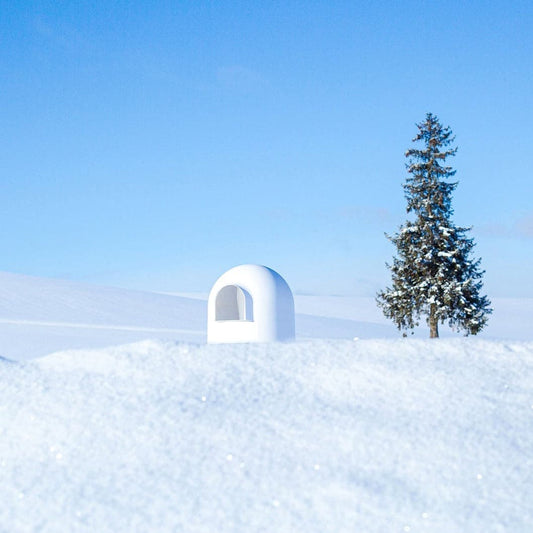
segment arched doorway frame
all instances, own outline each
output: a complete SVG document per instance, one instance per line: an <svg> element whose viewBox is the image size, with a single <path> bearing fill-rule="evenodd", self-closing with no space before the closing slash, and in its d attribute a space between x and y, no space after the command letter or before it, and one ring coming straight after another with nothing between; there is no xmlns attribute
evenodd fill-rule
<svg viewBox="0 0 533 533"><path fill-rule="evenodd" d="M254 318L253 309L253 301L252 297L248 291L238 285L226 285L220 289L216 297L215 306L215 321L244 321L253 322Z"/></svg>

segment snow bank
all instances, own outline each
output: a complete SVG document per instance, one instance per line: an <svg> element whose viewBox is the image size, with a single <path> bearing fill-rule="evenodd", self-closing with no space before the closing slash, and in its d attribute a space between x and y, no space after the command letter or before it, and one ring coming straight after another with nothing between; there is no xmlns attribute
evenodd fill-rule
<svg viewBox="0 0 533 533"><path fill-rule="evenodd" d="M99 286L69 281L34 277L0 272L0 356L10 359L29 359L68 349L101 348L154 338L171 341L202 343L206 340L207 302L193 295L162 294ZM400 334L390 321L386 320L372 298L332 296L295 295L297 339L330 338L398 338ZM481 337L497 339L533 340L533 330L530 325L533 308L533 299L493 299L494 313ZM427 327L420 327L415 336L426 338L428 334ZM441 327L441 336L448 336L452 334L446 327Z"/></svg>
<svg viewBox="0 0 533 533"><path fill-rule="evenodd" d="M55 351L70 349L96 348L139 341L148 338L177 339L190 342L200 342L205 338L206 322L205 302L175 296L100 286L75 282L0 272L0 356L12 359L26 359L46 355Z"/></svg>
<svg viewBox="0 0 533 533"><path fill-rule="evenodd" d="M331 319L351 321L351 328L361 333L357 334L360 338L397 338L401 336L391 322L385 318L372 297L333 296L295 295L295 304L296 312ZM512 340L533 341L533 329L531 325L533 314L533 298L507 298L497 297L491 299L493 311L487 326L478 336L488 340ZM461 337L462 335L451 331L446 325L440 325L439 330L441 337ZM427 325L421 320L422 326L415 329L415 336L425 339L429 333ZM347 337L348 323L335 337ZM321 329L327 333L328 329L325 324Z"/></svg>
<svg viewBox="0 0 533 533"><path fill-rule="evenodd" d="M63 352L23 364L0 360L0 528L10 532L114 532L119 531L248 532L484 532L528 532L533 530L531 495L533 488L533 343L490 342L470 339L430 341L315 341L286 344L205 346L150 341L104 350Z"/></svg>
<svg viewBox="0 0 533 533"><path fill-rule="evenodd" d="M139 341L151 338L199 343L206 340L207 302L194 298L100 286L62 280L43 278L0 272L0 356L18 360L29 359L68 349L100 348ZM343 318L312 315L304 312L296 317L297 335L301 338L331 337L336 338L370 337L386 333L398 335L390 324L385 327Z"/></svg>

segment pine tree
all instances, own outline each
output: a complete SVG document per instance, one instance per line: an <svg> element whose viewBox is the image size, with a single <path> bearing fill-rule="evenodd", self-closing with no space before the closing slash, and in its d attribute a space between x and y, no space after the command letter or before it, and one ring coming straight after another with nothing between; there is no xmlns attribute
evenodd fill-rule
<svg viewBox="0 0 533 533"><path fill-rule="evenodd" d="M407 170L409 174L404 185L404 190L407 203L406 211L411 216L394 236L386 236L396 246L397 254L391 265L387 264L392 274L392 287L378 293L377 302L386 317L391 319L400 330L407 330L419 325L420 316L425 314L431 338L439 337L438 324L447 322L453 329L465 331L466 335L476 334L483 329L492 310L488 298L480 295L484 271L480 270L480 259L474 260L470 258L474 243L467 235L471 228L456 227L452 221L453 210L451 204L452 194L458 183L446 181L455 175L456 171L446 164L446 159L455 155L458 148L449 148L455 139L450 128L442 126L435 115L428 113L424 122L417 124L418 133L412 142L420 144L404 153L408 159Z"/></svg>

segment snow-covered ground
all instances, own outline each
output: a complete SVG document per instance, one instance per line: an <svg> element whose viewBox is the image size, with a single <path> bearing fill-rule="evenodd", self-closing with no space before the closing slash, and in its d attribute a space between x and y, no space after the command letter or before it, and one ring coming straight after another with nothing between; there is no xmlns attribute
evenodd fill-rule
<svg viewBox="0 0 533 533"><path fill-rule="evenodd" d="M500 337L533 339L530 327L533 305L527 300L494 301L495 314L485 338L401 339L374 307L372 300L337 297L296 296L298 342L260 345L205 345L205 301L199 298L139 292L0 273L0 354L15 361L0 358L0 532L12 532L269 532L529 532L533 530L533 342L489 340Z"/></svg>
<svg viewBox="0 0 533 533"><path fill-rule="evenodd" d="M66 349L97 348L133 342L150 338L202 343L206 340L206 295L188 295L163 294L97 286L63 280L40 278L0 272L0 356L11 359L27 359ZM296 313L296 334L298 339L325 338L363 339L376 338L398 338L399 334L395 327L383 317L373 298L295 295ZM533 314L533 299L493 299L494 314L481 338L507 340L533 340L533 329L530 325ZM416 334L423 338L427 337L427 328L423 327ZM442 336L452 334L441 327Z"/></svg>
<svg viewBox="0 0 533 533"><path fill-rule="evenodd" d="M104 347L152 338L203 343L206 338L206 321L207 307L205 299L105 287L62 280L40 278L0 272L0 356L11 359L28 359L67 349ZM308 313L303 309L296 316L297 336L302 339L327 337L344 338L398 335L395 329L388 323L372 324L347 318Z"/></svg>
<svg viewBox="0 0 533 533"><path fill-rule="evenodd" d="M8 532L145 532L379 532L533 532L533 343L505 343L467 339L411 340L307 341L286 344L209 346L149 341L104 350L64 352L24 363L0 362L0 530Z"/></svg>

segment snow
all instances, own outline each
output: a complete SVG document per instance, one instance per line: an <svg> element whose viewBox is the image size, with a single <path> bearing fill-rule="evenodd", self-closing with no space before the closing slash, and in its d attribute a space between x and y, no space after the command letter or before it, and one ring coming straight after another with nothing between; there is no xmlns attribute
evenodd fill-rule
<svg viewBox="0 0 533 533"><path fill-rule="evenodd" d="M533 343L483 341L478 339L410 340L313 340L285 344L207 345L150 341L106 349L63 352L29 362L0 362L0 522L4 531L67 531L300 532L407 531L455 532L532 531L533 523L531 503L533 456Z"/></svg>
<svg viewBox="0 0 533 533"><path fill-rule="evenodd" d="M160 294L97 286L63 280L47 279L0 272L0 356L12 359L22 359L45 355L55 351L67 349L100 347L143 340L150 336L191 341L202 341L205 337L205 304L201 301Z"/></svg>
<svg viewBox="0 0 533 533"><path fill-rule="evenodd" d="M295 315L293 294L285 279L277 272L266 266L254 264L244 264L232 268L220 276L211 289L207 306L208 323L207 328L207 343L271 342L295 340Z"/></svg>
<svg viewBox="0 0 533 533"><path fill-rule="evenodd" d="M476 338L402 339L375 306L373 298L295 295L297 341L292 343L205 345L205 296L157 294L0 273L0 356L0 403L0 532L178 531L183 532L418 532L528 532L533 530L531 496L533 486L533 333L530 327L533 299L493 299L494 314L485 333Z"/></svg>
<svg viewBox="0 0 533 533"><path fill-rule="evenodd" d="M0 356L10 359L27 359L69 349L99 348L139 341L149 338L200 343L206 340L207 294L162 294L99 286L63 280L40 278L0 272ZM398 330L383 315L371 297L295 295L296 325L296 337L301 340L315 338L399 338ZM494 311L488 326L481 336L488 339L533 340L533 330L530 325L533 308L533 299L516 299L494 298L492 304ZM423 338L428 335L425 325L415 332ZM444 336L456 335L443 326L440 332Z"/></svg>
<svg viewBox="0 0 533 533"><path fill-rule="evenodd" d="M134 342L149 338L205 343L206 337L207 302L202 298L185 297L173 294L162 294L99 286L63 280L50 279L0 272L0 356L10 359L28 359L67 349L97 348ZM297 334L302 338L330 337L351 338L357 333L360 325L349 319L329 317L320 318L301 312L296 318ZM394 333L394 329L388 325L388 329Z"/></svg>

